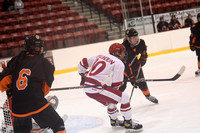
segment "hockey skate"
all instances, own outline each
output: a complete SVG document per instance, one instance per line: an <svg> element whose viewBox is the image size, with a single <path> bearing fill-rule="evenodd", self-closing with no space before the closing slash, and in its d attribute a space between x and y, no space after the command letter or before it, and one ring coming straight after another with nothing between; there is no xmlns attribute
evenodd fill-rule
<svg viewBox="0 0 200 133"><path fill-rule="evenodd" d="M110 118L110 122L112 127L123 127L124 126L124 122L120 120L116 119L117 120L114 120Z"/></svg>
<svg viewBox="0 0 200 133"><path fill-rule="evenodd" d="M200 76L200 70L199 68L196 72L195 70L195 75L198 76Z"/></svg>
<svg viewBox="0 0 200 133"><path fill-rule="evenodd" d="M142 124L136 123L131 120L124 120L124 126L126 130L126 133L130 133L139 132L143 131L143 127Z"/></svg>
<svg viewBox="0 0 200 133"><path fill-rule="evenodd" d="M150 95L149 96L145 96L148 100L152 102L157 104L158 102L158 100L154 97Z"/></svg>

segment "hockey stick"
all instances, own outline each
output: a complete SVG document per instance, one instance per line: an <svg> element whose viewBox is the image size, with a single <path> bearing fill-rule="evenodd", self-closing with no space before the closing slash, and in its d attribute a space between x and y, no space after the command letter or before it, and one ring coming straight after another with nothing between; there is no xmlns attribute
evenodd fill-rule
<svg viewBox="0 0 200 133"><path fill-rule="evenodd" d="M113 73L113 71L111 71L107 78L101 83L99 84L87 86L77 86L71 87L57 88L52 88L51 91L65 90L76 89L84 88L88 88L102 86L107 83L110 78L112 77Z"/></svg>
<svg viewBox="0 0 200 133"><path fill-rule="evenodd" d="M131 100L135 86L136 82L135 81L131 92L131 93L129 101L131 101ZM140 71L142 67L141 68L141 63L139 66L138 72L136 76L136 80L138 78Z"/></svg>
<svg viewBox="0 0 200 133"><path fill-rule="evenodd" d="M142 78L142 79L135 80L135 82L145 82L145 81L149 82L162 81L175 81L176 80L182 75L185 70L185 66L182 66L178 72L178 73L175 74L172 78L158 79L146 79ZM134 82L134 80L128 80L128 82Z"/></svg>

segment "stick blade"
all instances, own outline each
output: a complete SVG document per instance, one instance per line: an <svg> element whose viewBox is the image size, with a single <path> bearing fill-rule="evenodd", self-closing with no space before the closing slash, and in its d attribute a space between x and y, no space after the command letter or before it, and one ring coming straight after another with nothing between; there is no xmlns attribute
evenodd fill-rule
<svg viewBox="0 0 200 133"><path fill-rule="evenodd" d="M182 75L185 70L186 67L183 65L179 71L178 74L181 75Z"/></svg>

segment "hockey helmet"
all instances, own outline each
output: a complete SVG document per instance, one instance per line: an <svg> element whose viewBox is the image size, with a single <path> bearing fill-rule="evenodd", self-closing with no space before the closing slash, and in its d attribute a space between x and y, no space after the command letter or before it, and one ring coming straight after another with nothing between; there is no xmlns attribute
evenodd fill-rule
<svg viewBox="0 0 200 133"><path fill-rule="evenodd" d="M140 42L139 36L137 30L134 29L134 28L130 28L132 29L126 30L126 37L128 41L129 42L131 47L133 47L139 44Z"/></svg>
<svg viewBox="0 0 200 133"><path fill-rule="evenodd" d="M125 51L125 47L121 44L119 43L116 43L112 44L109 48L109 53L113 55L117 52L122 53L120 52Z"/></svg>
<svg viewBox="0 0 200 133"><path fill-rule="evenodd" d="M25 38L24 47L27 52L31 54L43 54L42 47L44 51L44 48L45 44L44 42L40 36L38 35L31 35L29 36L28 36Z"/></svg>
<svg viewBox="0 0 200 133"><path fill-rule="evenodd" d="M125 32L127 38L128 37L138 36L138 32L133 28L126 30L126 34Z"/></svg>

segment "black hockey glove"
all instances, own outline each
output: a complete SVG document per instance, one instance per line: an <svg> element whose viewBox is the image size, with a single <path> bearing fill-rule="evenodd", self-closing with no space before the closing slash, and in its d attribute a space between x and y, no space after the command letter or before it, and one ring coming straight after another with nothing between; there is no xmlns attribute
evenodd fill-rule
<svg viewBox="0 0 200 133"><path fill-rule="evenodd" d="M80 73L81 77L81 80L80 85L83 85L85 82L85 74L84 73Z"/></svg>
<svg viewBox="0 0 200 133"><path fill-rule="evenodd" d="M195 45L190 45L190 49L191 51L195 51L197 49L193 46Z"/></svg>
<svg viewBox="0 0 200 133"><path fill-rule="evenodd" d="M140 63L142 67L143 66L146 64L146 59L141 59L141 57L138 61L139 65Z"/></svg>

